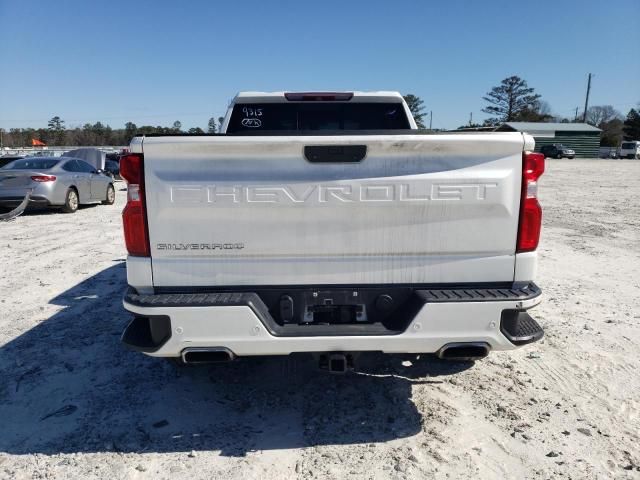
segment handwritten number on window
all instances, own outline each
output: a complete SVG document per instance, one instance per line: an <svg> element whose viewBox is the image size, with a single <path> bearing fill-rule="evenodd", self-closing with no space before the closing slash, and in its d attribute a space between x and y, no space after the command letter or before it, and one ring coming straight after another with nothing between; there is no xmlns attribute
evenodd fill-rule
<svg viewBox="0 0 640 480"><path fill-rule="evenodd" d="M262 108L243 107L242 110L243 113L246 118L255 117L260 117L263 115Z"/></svg>

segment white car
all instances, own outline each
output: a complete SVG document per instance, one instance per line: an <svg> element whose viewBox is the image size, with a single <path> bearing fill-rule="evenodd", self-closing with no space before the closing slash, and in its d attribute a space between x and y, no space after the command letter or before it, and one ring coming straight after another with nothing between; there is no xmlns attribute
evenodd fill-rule
<svg viewBox="0 0 640 480"><path fill-rule="evenodd" d="M625 141L621 143L621 144L618 150L618 158L625 159L640 159L640 141Z"/></svg>
<svg viewBox="0 0 640 480"><path fill-rule="evenodd" d="M129 287L123 305L134 317L122 336L125 345L152 356L181 358L186 363L232 360L237 357L311 352L320 357L320 365L339 372L350 368L359 352L434 353L446 359L479 359L492 350L509 350L540 339L544 331L528 312L541 301L541 292L534 282L542 211L537 199L537 182L544 169L544 155L534 152L533 137L520 133L431 133L418 129L402 96L394 92L248 93L238 94L226 115L222 134L142 136L132 139L129 155L122 158L120 174L128 183L128 202L123 214Z"/></svg>

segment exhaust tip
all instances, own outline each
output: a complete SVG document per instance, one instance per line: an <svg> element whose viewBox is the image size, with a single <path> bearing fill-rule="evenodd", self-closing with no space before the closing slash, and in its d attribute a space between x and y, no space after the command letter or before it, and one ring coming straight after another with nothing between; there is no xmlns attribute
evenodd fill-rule
<svg viewBox="0 0 640 480"><path fill-rule="evenodd" d="M186 364L222 363L233 361L236 357L232 351L225 347L214 347L210 348L206 347L200 347L196 348L190 348L184 349L181 355L182 361Z"/></svg>
<svg viewBox="0 0 640 480"><path fill-rule="evenodd" d="M436 354L440 359L462 361L472 361L481 359L486 357L490 350L490 346L484 342L462 342L460 343L453 343L447 344L440 349Z"/></svg>

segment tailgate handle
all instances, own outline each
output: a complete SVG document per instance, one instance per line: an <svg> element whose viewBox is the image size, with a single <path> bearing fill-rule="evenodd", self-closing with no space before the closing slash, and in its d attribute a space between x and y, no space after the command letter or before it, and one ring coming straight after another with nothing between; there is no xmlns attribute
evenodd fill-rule
<svg viewBox="0 0 640 480"><path fill-rule="evenodd" d="M316 163L356 163L362 161L366 155L367 149L367 145L322 145L318 146L304 146L304 156L309 162Z"/></svg>

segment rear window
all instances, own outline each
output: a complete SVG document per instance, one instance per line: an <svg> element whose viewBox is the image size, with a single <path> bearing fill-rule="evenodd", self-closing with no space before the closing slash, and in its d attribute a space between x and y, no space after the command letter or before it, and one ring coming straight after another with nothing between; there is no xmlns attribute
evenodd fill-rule
<svg viewBox="0 0 640 480"><path fill-rule="evenodd" d="M410 128L402 103L323 103L284 103L238 104L234 105L227 132L232 133L258 131L295 131L342 130L398 130Z"/></svg>
<svg viewBox="0 0 640 480"><path fill-rule="evenodd" d="M632 142L628 142L630 143L622 143L621 146L622 149L634 149L636 148L636 144Z"/></svg>
<svg viewBox="0 0 640 480"><path fill-rule="evenodd" d="M8 169L23 169L28 170L32 169L37 170L46 170L51 168L58 164L60 160L52 159L21 159L13 162L4 167Z"/></svg>

